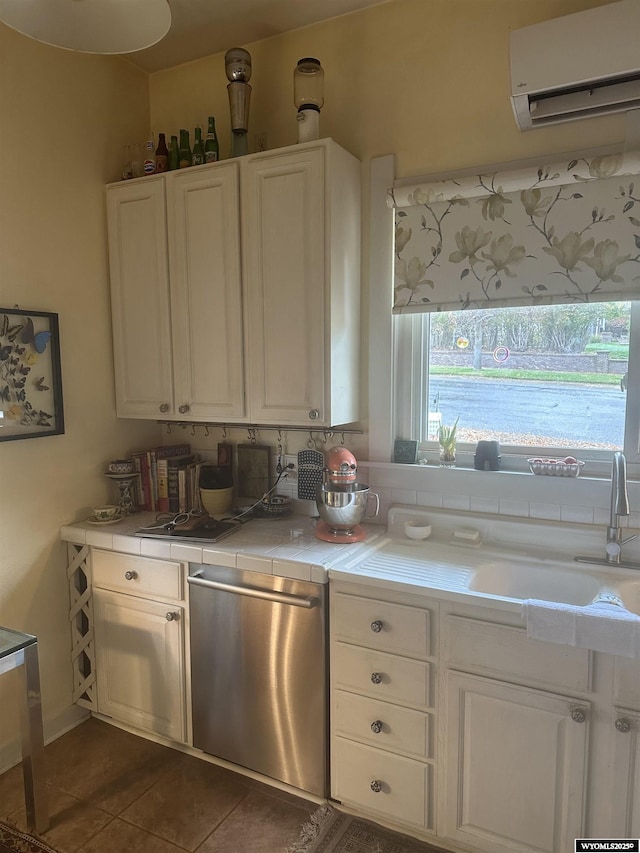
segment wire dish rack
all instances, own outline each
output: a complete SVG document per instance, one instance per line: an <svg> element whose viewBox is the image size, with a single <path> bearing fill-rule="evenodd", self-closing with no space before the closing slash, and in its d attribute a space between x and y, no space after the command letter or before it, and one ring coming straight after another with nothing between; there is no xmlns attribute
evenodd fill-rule
<svg viewBox="0 0 640 853"><path fill-rule="evenodd" d="M565 460L545 458L532 458L527 460L529 464L531 472L536 475L541 475L565 477L577 477L584 462L579 460L572 462L565 462Z"/></svg>

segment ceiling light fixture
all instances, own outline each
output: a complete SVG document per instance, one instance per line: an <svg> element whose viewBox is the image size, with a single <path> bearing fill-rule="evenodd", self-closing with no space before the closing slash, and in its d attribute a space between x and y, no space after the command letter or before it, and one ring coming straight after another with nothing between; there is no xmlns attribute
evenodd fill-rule
<svg viewBox="0 0 640 853"><path fill-rule="evenodd" d="M0 21L24 35L47 44L79 52L102 54L124 54L134 52L154 45L166 35L171 25L171 10L166 0L0 0Z"/></svg>

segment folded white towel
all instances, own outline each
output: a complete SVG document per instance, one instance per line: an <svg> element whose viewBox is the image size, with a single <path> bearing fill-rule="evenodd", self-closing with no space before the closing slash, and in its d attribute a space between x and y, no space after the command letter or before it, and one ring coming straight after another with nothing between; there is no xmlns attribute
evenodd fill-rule
<svg viewBox="0 0 640 853"><path fill-rule="evenodd" d="M523 602L522 609L527 624L527 636L533 639L585 648L614 655L640 659L640 617L614 603L598 601L583 607L539 600L530 599Z"/></svg>

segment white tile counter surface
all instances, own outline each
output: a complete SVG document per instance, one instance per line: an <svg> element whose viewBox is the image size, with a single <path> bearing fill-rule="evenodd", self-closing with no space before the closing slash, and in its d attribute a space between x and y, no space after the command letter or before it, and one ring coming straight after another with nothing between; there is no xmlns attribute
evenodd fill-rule
<svg viewBox="0 0 640 853"><path fill-rule="evenodd" d="M284 577L326 583L329 579L353 582L381 589L401 589L416 595L473 603L519 613L524 599L537 598L586 606L600 590L619 593L630 610L640 614L640 571L577 563L572 560L577 554L604 555L604 530L597 526L507 519L496 516L406 507L394 507L389 511L388 525L363 525L368 533L365 542L344 545L323 542L315 537L312 518L294 515L280 520L253 519L219 543L201 545L134 536L136 530L155 521L155 513L140 513L103 528L85 521L61 528L61 538L69 542L151 558L220 565ZM405 521L414 519L432 524L434 534L424 542L408 539L404 532ZM482 543L477 546L452 541L455 530L478 530ZM625 548L627 559L639 559L638 540Z"/></svg>
<svg viewBox="0 0 640 853"><path fill-rule="evenodd" d="M144 512L122 519L117 523L101 526L84 521L61 527L61 540L108 550L153 558L219 565L314 582L326 583L328 568L378 539L385 532L382 526L363 525L368 534L364 543L336 544L321 541L315 537L312 518L294 515L279 520L251 519L235 532L218 542L203 545L135 536L135 531L155 521L156 513Z"/></svg>

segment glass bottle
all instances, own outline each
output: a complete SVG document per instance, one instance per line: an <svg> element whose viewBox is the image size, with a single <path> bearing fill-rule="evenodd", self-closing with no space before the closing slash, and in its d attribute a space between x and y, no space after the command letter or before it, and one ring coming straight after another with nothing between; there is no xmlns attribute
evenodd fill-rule
<svg viewBox="0 0 640 853"><path fill-rule="evenodd" d="M208 131L206 137L204 148L205 154L205 163L217 162L219 159L219 145L215 128L215 117L209 115L208 120Z"/></svg>
<svg viewBox="0 0 640 853"><path fill-rule="evenodd" d="M179 134L180 134L179 149L179 169L189 167L192 165L192 155L189 138L189 131L185 129L180 129Z"/></svg>
<svg viewBox="0 0 640 853"><path fill-rule="evenodd" d="M179 154L178 139L176 135L172 135L170 144L168 165L170 170L177 170L179 167Z"/></svg>
<svg viewBox="0 0 640 853"><path fill-rule="evenodd" d="M192 163L195 166L204 164L206 162L204 145L201 133L201 126L196 126L194 133L195 138L194 141Z"/></svg>
<svg viewBox="0 0 640 853"><path fill-rule="evenodd" d="M155 148L153 138L153 136L146 141L143 165L143 175L149 175L155 173Z"/></svg>
<svg viewBox="0 0 640 853"><path fill-rule="evenodd" d="M159 133L158 141L158 145L155 152L155 172L158 173L167 172L169 165L169 152L167 148L166 141L164 133Z"/></svg>

